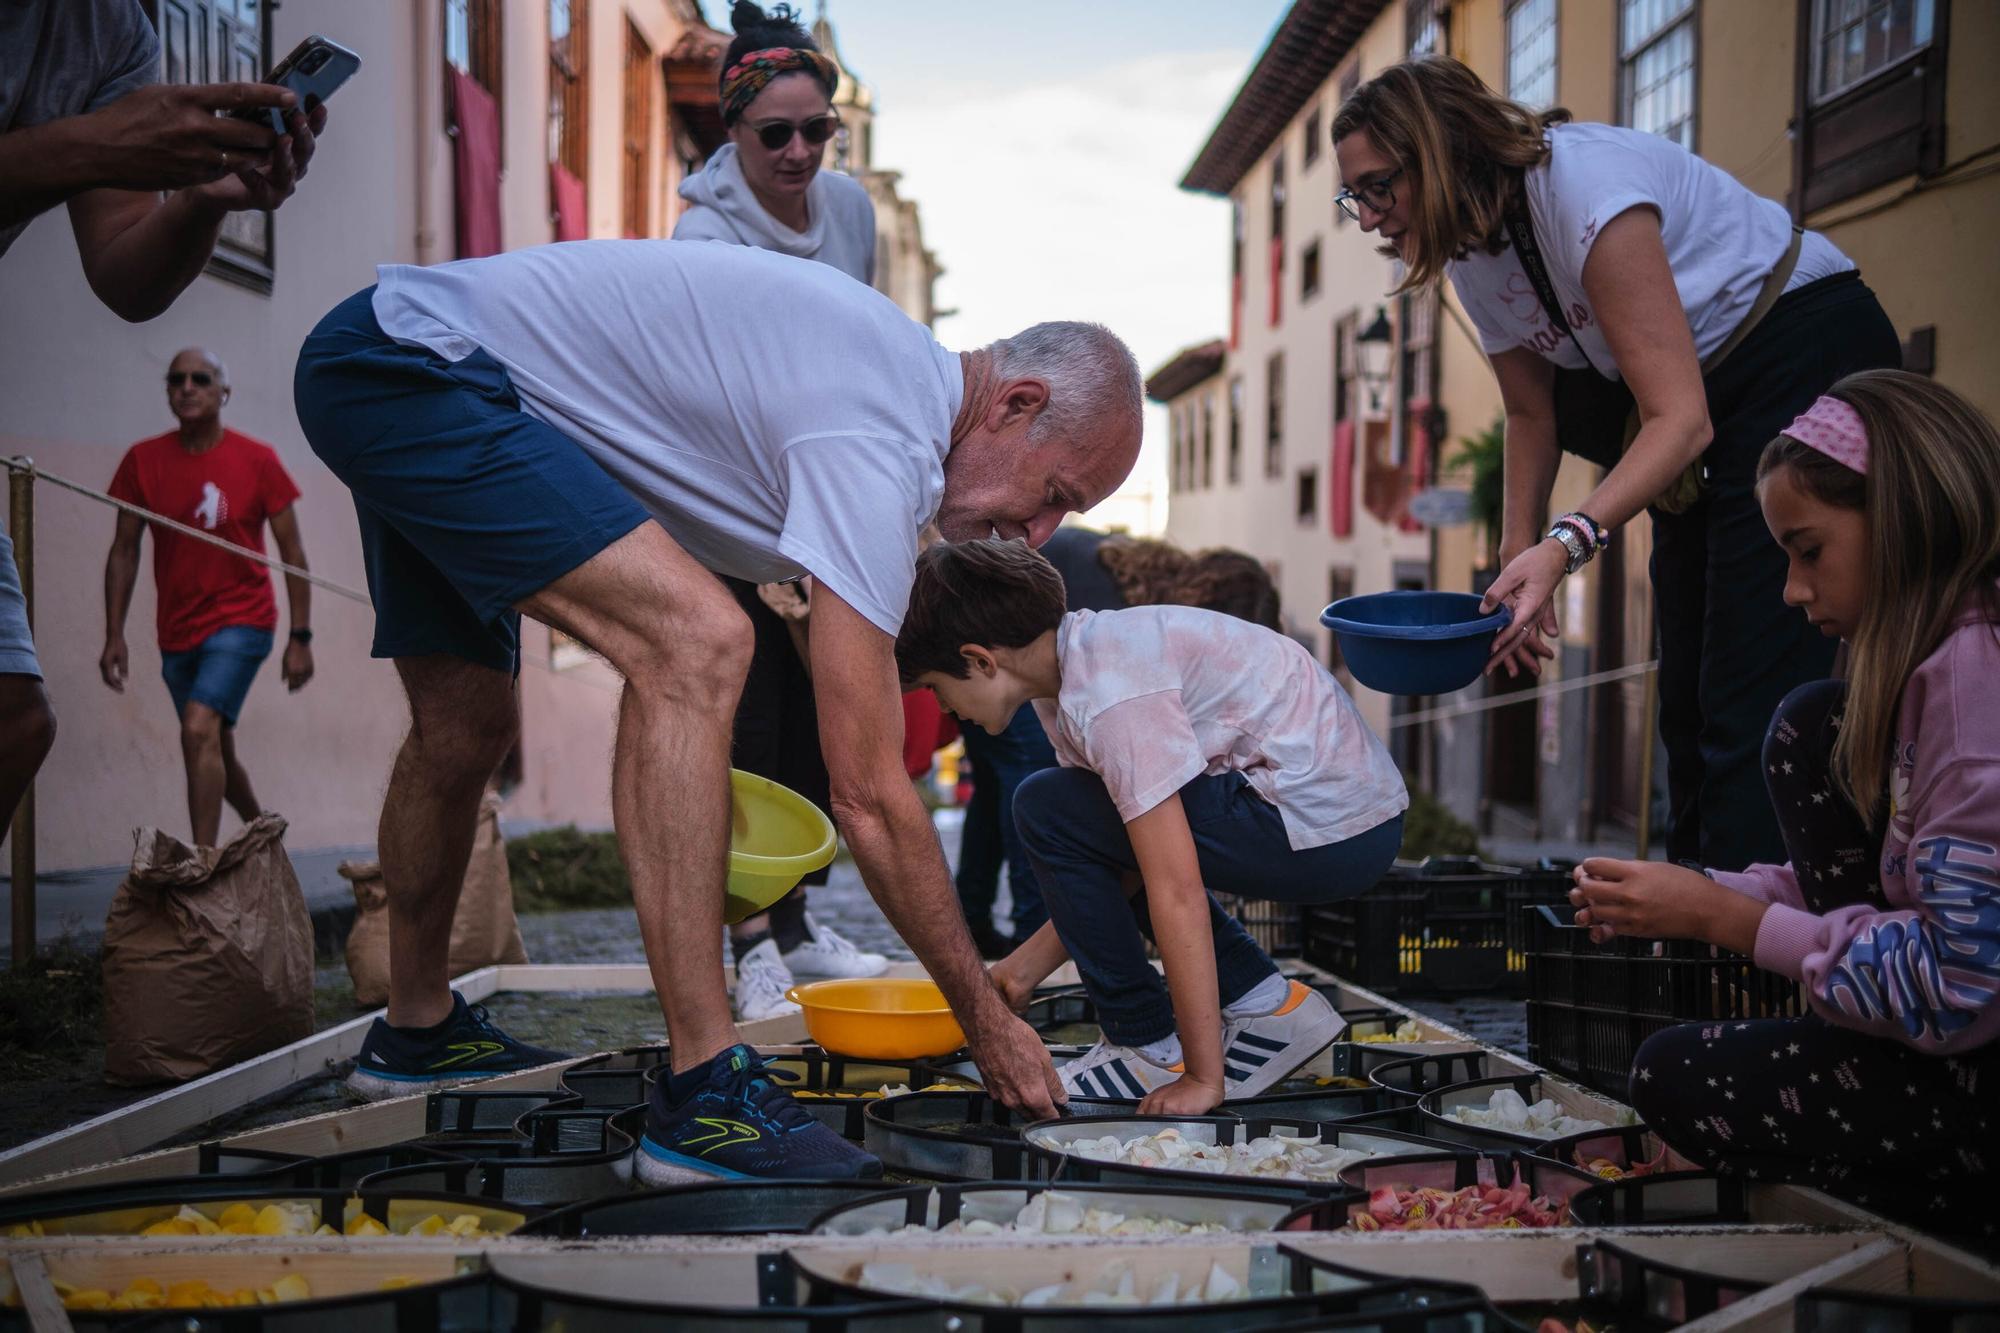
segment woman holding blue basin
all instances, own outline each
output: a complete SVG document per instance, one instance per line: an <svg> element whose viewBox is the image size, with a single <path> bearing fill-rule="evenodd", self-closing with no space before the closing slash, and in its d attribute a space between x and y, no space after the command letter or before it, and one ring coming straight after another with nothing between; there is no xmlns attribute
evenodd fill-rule
<svg viewBox="0 0 2000 1333"><path fill-rule="evenodd" d="M1400 291L1450 282L1477 330L1498 382L1507 418L1501 572L1479 610L1509 609L1486 669L1538 672L1556 631L1554 591L1643 509L1653 517L1652 573L1660 638L1660 714L1672 808L1671 856L1729 869L1780 859L1783 848L1763 786L1757 748L1771 713L1793 687L1829 675L1835 647L1782 599L1787 559L1765 529L1753 490L1760 449L1841 375L1899 364L1896 333L1851 263L1826 237L1793 229L1786 211L1668 139L1635 130L1574 122L1561 108L1537 112L1497 96L1460 62L1430 57L1389 67L1346 100L1331 129L1343 186L1336 202L1406 267ZM1542 523L1563 451L1608 469L1579 510Z"/></svg>

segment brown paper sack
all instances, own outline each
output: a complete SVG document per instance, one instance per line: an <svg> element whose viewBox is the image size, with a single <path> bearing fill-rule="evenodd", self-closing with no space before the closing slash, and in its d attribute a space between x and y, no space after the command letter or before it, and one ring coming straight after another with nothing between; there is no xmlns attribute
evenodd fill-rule
<svg viewBox="0 0 2000 1333"><path fill-rule="evenodd" d="M106 1081L135 1085L190 1079L312 1035L314 978L312 931L304 896L282 843L286 820L267 811L219 848L194 848L155 828L137 829L131 871L118 890L106 921L102 960L105 999Z"/></svg>
<svg viewBox="0 0 2000 1333"><path fill-rule="evenodd" d="M449 948L449 974L453 977L488 965L525 963L527 958L515 914L505 844L499 826L500 799L489 792L481 808L473 846L455 914ZM350 861L340 864L339 873L353 883L357 912L344 950L358 1006L369 1009L386 1003L389 992L389 925L386 890L377 861Z"/></svg>

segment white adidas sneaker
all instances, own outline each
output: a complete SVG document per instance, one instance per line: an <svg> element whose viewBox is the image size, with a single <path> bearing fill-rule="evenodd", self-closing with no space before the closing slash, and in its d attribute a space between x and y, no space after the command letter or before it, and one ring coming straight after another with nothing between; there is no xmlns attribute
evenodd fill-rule
<svg viewBox="0 0 2000 1333"><path fill-rule="evenodd" d="M799 1013L801 1007L785 997L794 982L793 974L787 967L773 940L767 938L740 956L736 966L735 1007L739 1021L754 1021Z"/></svg>
<svg viewBox="0 0 2000 1333"><path fill-rule="evenodd" d="M1225 1101L1263 1094L1313 1058L1341 1035L1347 1025L1324 995L1294 980L1285 1001L1271 1014L1225 1022L1224 1041Z"/></svg>
<svg viewBox="0 0 2000 1333"><path fill-rule="evenodd" d="M853 943L830 928L820 925L809 911L804 916L807 938L793 949L783 954L783 963L796 976L820 978L858 979L878 976L888 969L888 961L883 954L861 951Z"/></svg>
<svg viewBox="0 0 2000 1333"><path fill-rule="evenodd" d="M1100 1041L1084 1055L1057 1068L1059 1078L1067 1094L1096 1099L1141 1099L1154 1089L1179 1079L1185 1069L1184 1061L1168 1067L1151 1062L1139 1050Z"/></svg>

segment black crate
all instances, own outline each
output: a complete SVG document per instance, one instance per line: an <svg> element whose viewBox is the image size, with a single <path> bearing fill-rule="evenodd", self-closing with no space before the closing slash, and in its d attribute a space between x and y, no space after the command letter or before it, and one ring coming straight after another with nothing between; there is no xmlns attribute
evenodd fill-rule
<svg viewBox="0 0 2000 1333"><path fill-rule="evenodd" d="M1298 905L1218 893L1214 895L1224 912L1236 919L1266 954L1274 958L1299 958L1302 945L1302 910Z"/></svg>
<svg viewBox="0 0 2000 1333"><path fill-rule="evenodd" d="M1495 865L1468 858L1431 858L1422 863L1397 862L1378 886L1354 898L1306 907L1303 918L1304 956L1309 962L1381 994L1525 993L1527 943L1521 909L1531 905L1564 902L1572 884L1568 866L1546 861L1534 868Z"/></svg>
<svg viewBox="0 0 2000 1333"><path fill-rule="evenodd" d="M1602 945L1591 943L1587 929L1573 925L1573 908L1527 908L1520 913L1529 923L1527 1027L1530 1058L1544 1067L1624 1100L1635 1053L1654 1032L1682 1023L1796 1017L1807 1012L1800 984L1759 968L1747 958L1695 942L1616 939Z"/></svg>

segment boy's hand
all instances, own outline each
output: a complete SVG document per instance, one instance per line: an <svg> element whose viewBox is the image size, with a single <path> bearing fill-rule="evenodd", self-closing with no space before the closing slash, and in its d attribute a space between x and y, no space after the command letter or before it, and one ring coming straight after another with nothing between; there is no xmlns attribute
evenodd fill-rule
<svg viewBox="0 0 2000 1333"><path fill-rule="evenodd" d="M1199 1116L1207 1113L1224 1101L1224 1089L1220 1083L1211 1084L1198 1081L1191 1075L1184 1075L1179 1079L1155 1089L1140 1102L1139 1113L1143 1115Z"/></svg>

